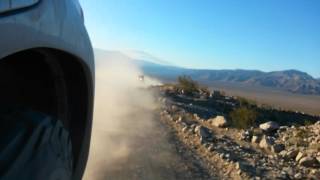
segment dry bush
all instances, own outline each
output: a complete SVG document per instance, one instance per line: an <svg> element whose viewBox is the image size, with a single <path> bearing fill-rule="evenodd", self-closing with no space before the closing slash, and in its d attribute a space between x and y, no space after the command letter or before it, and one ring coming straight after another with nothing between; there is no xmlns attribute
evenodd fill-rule
<svg viewBox="0 0 320 180"><path fill-rule="evenodd" d="M254 125L257 118L257 113L255 110L249 109L245 107L240 107L240 108L233 110L229 115L231 119L232 123L233 126L240 129L246 129Z"/></svg>
<svg viewBox="0 0 320 180"><path fill-rule="evenodd" d="M192 80L192 78L188 76L179 76L178 79L178 88L184 91L185 94L192 95L194 93L200 92L199 91L199 85L196 81Z"/></svg>

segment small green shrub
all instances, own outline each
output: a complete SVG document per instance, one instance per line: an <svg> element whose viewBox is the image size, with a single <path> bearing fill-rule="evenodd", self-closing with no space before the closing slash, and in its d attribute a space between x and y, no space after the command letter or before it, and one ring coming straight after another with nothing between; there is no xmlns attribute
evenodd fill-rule
<svg viewBox="0 0 320 180"><path fill-rule="evenodd" d="M190 95L199 91L199 86L197 82L193 80L192 79L191 77L187 76L179 76L178 79L178 88L184 91L184 93Z"/></svg>
<svg viewBox="0 0 320 180"><path fill-rule="evenodd" d="M256 101L244 98L245 97L237 97L239 101L240 105L240 106L245 107L249 107L257 104Z"/></svg>
<svg viewBox="0 0 320 180"><path fill-rule="evenodd" d="M257 113L255 110L249 109L246 107L240 107L240 108L233 110L229 115L231 119L232 123L233 126L240 129L246 129L254 125L257 118Z"/></svg>
<svg viewBox="0 0 320 180"><path fill-rule="evenodd" d="M312 122L314 121L309 120L305 119L307 120L304 120L304 125L307 126L315 124Z"/></svg>

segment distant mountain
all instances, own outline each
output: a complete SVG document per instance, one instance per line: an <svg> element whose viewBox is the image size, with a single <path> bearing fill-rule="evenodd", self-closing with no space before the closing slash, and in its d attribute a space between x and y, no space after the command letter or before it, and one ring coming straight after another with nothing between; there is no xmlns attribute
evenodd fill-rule
<svg viewBox="0 0 320 180"><path fill-rule="evenodd" d="M257 86L275 88L285 90L293 93L308 94L313 94L320 95L320 81L314 78L306 73L299 71L295 70L291 70L268 72L264 72L256 70L202 70L188 69L170 66L165 66L145 63L147 64L140 64L143 71L147 74L166 79L170 79L175 78L180 75L186 75L191 76L194 80L205 82L209 84L214 81L226 82L235 83L240 83L251 86Z"/></svg>
<svg viewBox="0 0 320 180"><path fill-rule="evenodd" d="M296 70L288 70L282 71L266 72L255 70L204 70L190 69L167 65L163 65L165 64L154 60L150 61L149 58L153 56L148 55L148 59L136 59L132 58L125 54L117 51L113 51L95 50L95 55L101 59L102 56L105 60L130 61L141 69L146 75L150 75L161 79L168 80L176 80L177 76L182 75L187 75L198 81L205 82L208 84L215 81L233 83L240 83L249 86L257 86L275 88L285 90L294 93L307 94L311 94L320 95L320 79L316 79L311 76L307 73ZM143 56L138 57L143 58Z"/></svg>

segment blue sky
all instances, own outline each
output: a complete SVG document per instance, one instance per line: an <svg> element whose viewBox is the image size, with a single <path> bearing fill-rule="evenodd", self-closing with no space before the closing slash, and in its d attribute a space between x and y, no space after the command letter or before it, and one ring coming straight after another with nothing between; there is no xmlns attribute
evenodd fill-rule
<svg viewBox="0 0 320 180"><path fill-rule="evenodd" d="M290 69L296 69L304 71L316 77L320 77L320 0L314 0L93 0L80 0L85 13L85 22L94 47L110 50L135 50L144 51L179 66L196 68L215 69L255 69L267 71Z"/></svg>

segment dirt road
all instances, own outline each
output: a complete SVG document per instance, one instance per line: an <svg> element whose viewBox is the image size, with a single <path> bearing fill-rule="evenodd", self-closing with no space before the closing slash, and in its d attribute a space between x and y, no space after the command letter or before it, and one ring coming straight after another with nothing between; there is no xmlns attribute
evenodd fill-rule
<svg viewBox="0 0 320 180"><path fill-rule="evenodd" d="M209 176L204 169L200 161L189 155L183 147L168 128L154 117L150 119L153 127L142 127L140 126L145 126L145 123L134 123L134 125L130 125L130 128L139 130L139 132L131 131L129 133L104 131L100 129L100 132L94 132L90 159L86 174L85 179L102 179L123 180L132 179L147 180L151 179L155 180L186 179L210 179ZM97 142L97 140L102 141L101 137L111 145L112 152L111 153L107 146L103 151L94 145L104 142ZM101 156L101 160L97 160L96 156ZM115 157L109 158L104 158L111 155ZM114 149L117 145L120 149ZM130 117L135 116L132 113ZM96 137L100 135L100 139ZM121 146L125 143L125 147ZM92 165L92 160L95 161ZM109 160L111 162L105 162ZM144 130L144 128L149 128Z"/></svg>

